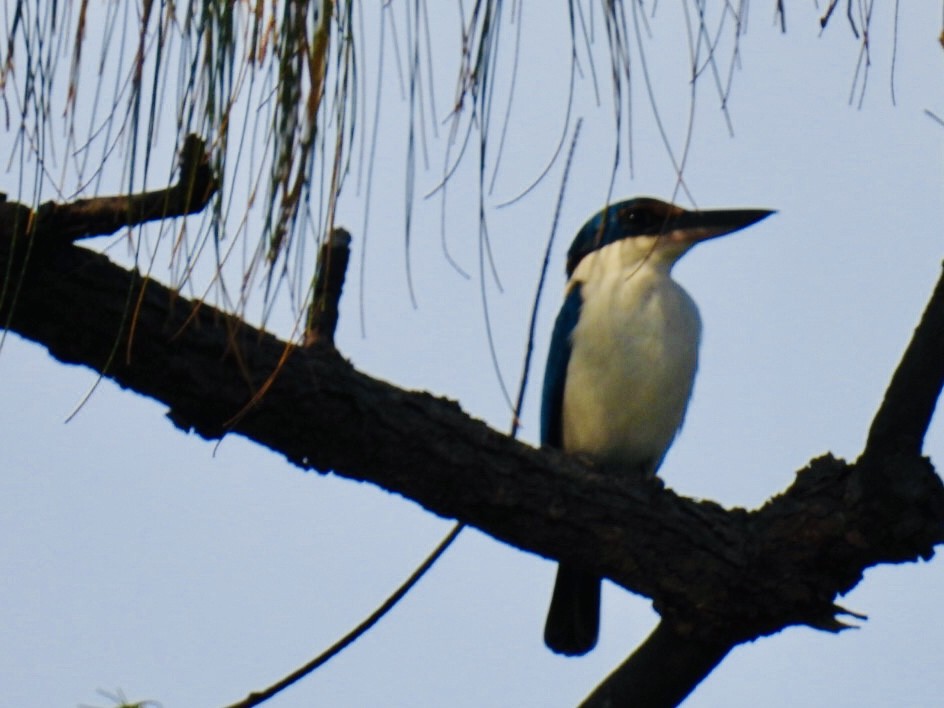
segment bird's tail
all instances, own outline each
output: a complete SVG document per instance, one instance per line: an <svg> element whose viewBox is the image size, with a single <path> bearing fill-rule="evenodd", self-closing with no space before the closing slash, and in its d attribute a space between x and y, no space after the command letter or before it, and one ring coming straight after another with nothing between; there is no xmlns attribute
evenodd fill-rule
<svg viewBox="0 0 944 708"><path fill-rule="evenodd" d="M556 653L574 656L588 653L597 643L599 623L601 578L575 567L561 563L559 567L545 627L544 639L547 646Z"/></svg>

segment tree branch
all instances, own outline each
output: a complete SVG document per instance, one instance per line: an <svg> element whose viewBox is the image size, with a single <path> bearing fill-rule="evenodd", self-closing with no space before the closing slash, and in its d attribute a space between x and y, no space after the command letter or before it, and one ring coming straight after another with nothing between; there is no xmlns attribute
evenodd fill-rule
<svg viewBox="0 0 944 708"><path fill-rule="evenodd" d="M113 264L103 256L67 243L78 233L87 235L116 221L109 201L84 200L72 224L42 217L20 204L0 204L0 294L0 316L10 329L45 346L59 361L91 367L125 387L163 402L174 425L213 440L235 432L270 448L300 467L370 482L414 500L435 514L458 519L518 548L556 559L573 560L652 600L663 621L652 642L674 638L713 649L690 664L687 692L734 645L799 623L834 632L843 627L835 597L853 587L871 564L927 558L944 538L944 488L928 462L917 456L913 442L898 448L899 454L863 458L854 466L828 456L813 461L786 491L753 512L682 498L656 481L605 474L553 450L537 450L512 439L465 415L454 402L423 393L406 391L358 372L330 346L297 347ZM904 391L922 390L919 418L924 419L940 389L940 369L901 364ZM915 336L915 349L939 363L941 286ZM155 211L126 204L120 214L150 219ZM890 391L880 415L895 417L898 396ZM188 199L175 204L184 214L198 203ZM113 215L110 220L87 217L98 208ZM663 658L665 653L643 646L642 654ZM909 426L906 438L912 441L919 426ZM174 203L173 195L164 194L161 205ZM58 205L59 220L71 205Z"/></svg>
<svg viewBox="0 0 944 708"><path fill-rule="evenodd" d="M907 549L897 545L895 538L908 538L916 520L914 508L928 503L927 514L940 526L941 502L940 481L921 473L931 467L920 457L923 441L944 382L944 272L941 276L873 421L863 454L850 470L847 501L864 506L860 512L866 522L849 540L854 542L845 549L838 544L820 550L837 554L838 565L850 569L855 566L853 546L872 551L882 548L880 561L895 562L905 561L914 548L906 542ZM674 706L681 702L740 641L736 636L697 631L665 615L654 633L584 701L584 708L629 704L650 707ZM797 487L796 483L790 490L755 513L759 523L779 525L791 515L779 508ZM813 531L810 512L820 505L814 496L796 510L800 517L793 521L797 540L805 531ZM826 631L840 631L846 627L833 613L824 613L819 624L806 622ZM766 548L758 554L772 560L781 552L795 552L795 548ZM843 582L842 594L855 585L862 577L851 573ZM925 499L928 481L937 490ZM820 524L830 524L829 518L820 514ZM833 609L840 614L845 612L833 604Z"/></svg>
<svg viewBox="0 0 944 708"><path fill-rule="evenodd" d="M867 458L885 457L897 454L920 455L924 438L944 383L944 275L941 276L908 347L888 386L883 402L872 423L863 456Z"/></svg>
<svg viewBox="0 0 944 708"><path fill-rule="evenodd" d="M179 157L179 181L169 188L127 195L81 199L67 203L45 202L33 212L23 205L15 203L0 203L0 218L4 218L5 228L13 228L11 236L18 238L31 231L42 245L71 243L84 238L113 234L122 228L147 222L197 213L203 210L219 186L210 168L205 140L191 133L185 138Z"/></svg>
<svg viewBox="0 0 944 708"><path fill-rule="evenodd" d="M728 642L710 642L680 635L666 622L662 621L634 654L608 677L582 704L582 708L610 708L614 706L642 706L648 708L679 705L691 692L725 657L735 644Z"/></svg>

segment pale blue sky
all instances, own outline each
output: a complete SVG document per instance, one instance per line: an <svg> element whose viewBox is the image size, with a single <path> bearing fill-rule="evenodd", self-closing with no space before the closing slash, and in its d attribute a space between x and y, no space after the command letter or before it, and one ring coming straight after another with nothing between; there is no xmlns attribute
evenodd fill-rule
<svg viewBox="0 0 944 708"><path fill-rule="evenodd" d="M0 354L0 427L5 433L0 459L0 707L107 705L94 689L121 689L133 700L155 699L167 708L222 705L274 681L320 651L372 610L452 526L409 502L366 485L299 471L277 456L233 437L217 447L173 429L156 403L103 382L73 420L63 423L96 381L95 373L56 363L39 347L8 335ZM771 21L773 4L754 3L730 102L735 136L728 136L710 83L700 84L694 140L684 177L700 207L774 207L780 213L755 227L692 251L675 271L700 305L705 331L699 377L684 428L661 472L679 492L751 508L788 486L796 469L824 451L851 458L860 450L872 415L939 273L944 253L944 129L924 114L925 108L944 116L944 53L938 42L942 11L932 3L901 3L894 107L889 97L891 35L877 19L865 106L848 105L858 46L841 17L820 38L814 8L793 9L785 37ZM555 565L468 530L410 596L369 635L269 706L569 706L580 700L646 636L656 622L647 601L608 585L599 647L584 659L561 659L544 649L541 633ZM466 411L505 431L509 421L487 350L477 273L475 159L466 163L449 193L447 229L452 255L475 276L467 282L446 263L440 247L439 202L417 200L412 255L418 309L410 307L403 267L403 102L389 90L381 123L391 136L378 152L365 272L359 268L363 203L351 188L340 204L339 221L353 230L355 255L344 299L337 345L362 370L398 384L457 399ZM841 604L870 617L860 629L835 636L797 627L734 651L685 706L935 707L944 693L944 567L932 562L874 569ZM567 66L566 11L525 4L520 74L507 149L487 216L503 292L489 285L493 331L504 376L516 385L534 288L560 182L560 165L541 189L510 208L492 208L522 189L543 166L561 130ZM527 399L522 437L534 443L544 353L563 284L563 255L574 232L605 201L614 142L608 98L596 107L591 85L581 81L574 113L585 120L567 191L539 327L534 379ZM660 3L646 54L670 140L680 147L688 114L687 49L675 31L671 3ZM672 195L674 180L640 79L634 84L634 177L621 168L613 196ZM435 41L454 48L459 27L450 2L432 17ZM455 56L435 66L440 114L451 104ZM430 170L418 174L418 195L439 181L446 130L442 129ZM935 462L944 455L944 427L937 416L924 448ZM358 289L363 276L366 338L360 333ZM16 171L0 176L0 190L15 194ZM281 312L272 324L284 336L290 316ZM377 62L362 66L372 87Z"/></svg>

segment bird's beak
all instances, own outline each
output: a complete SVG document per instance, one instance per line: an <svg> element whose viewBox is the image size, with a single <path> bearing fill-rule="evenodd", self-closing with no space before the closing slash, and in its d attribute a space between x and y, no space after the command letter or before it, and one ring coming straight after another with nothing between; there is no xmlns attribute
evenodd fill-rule
<svg viewBox="0 0 944 708"><path fill-rule="evenodd" d="M755 209L735 209L731 210L683 211L667 221L663 235L672 241L691 244L721 236L743 229L775 213L775 210Z"/></svg>

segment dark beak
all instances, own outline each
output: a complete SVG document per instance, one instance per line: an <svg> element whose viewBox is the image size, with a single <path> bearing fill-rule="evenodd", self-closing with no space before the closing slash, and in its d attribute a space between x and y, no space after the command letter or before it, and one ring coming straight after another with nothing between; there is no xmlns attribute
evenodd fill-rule
<svg viewBox="0 0 944 708"><path fill-rule="evenodd" d="M745 228L775 213L775 210L755 209L727 209L723 210L685 211L667 221L664 234L672 240L689 243L694 243L725 235Z"/></svg>

